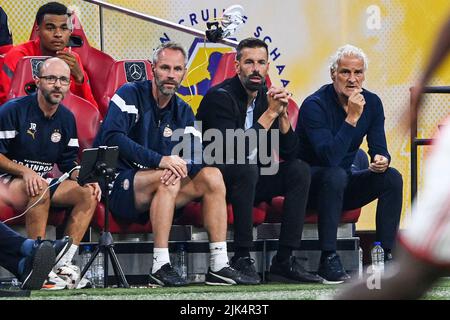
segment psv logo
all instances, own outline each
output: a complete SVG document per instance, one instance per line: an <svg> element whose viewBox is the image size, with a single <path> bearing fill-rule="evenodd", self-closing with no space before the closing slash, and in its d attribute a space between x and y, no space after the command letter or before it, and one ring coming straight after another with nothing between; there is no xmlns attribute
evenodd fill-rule
<svg viewBox="0 0 450 320"><path fill-rule="evenodd" d="M52 133L51 137L51 141L54 143L56 143L60 142L61 138L62 137L60 132L58 131L60 130L56 130Z"/></svg>

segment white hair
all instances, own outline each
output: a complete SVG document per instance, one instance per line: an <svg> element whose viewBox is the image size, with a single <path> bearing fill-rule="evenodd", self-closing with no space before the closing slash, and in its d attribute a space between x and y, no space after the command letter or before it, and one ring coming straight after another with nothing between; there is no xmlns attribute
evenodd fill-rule
<svg viewBox="0 0 450 320"><path fill-rule="evenodd" d="M329 67L331 72L332 72L336 71L339 61L345 56L353 56L358 58L362 60L364 64L364 71L366 71L368 67L368 59L365 53L361 49L349 44L346 44L338 49L331 57L330 59L330 63Z"/></svg>

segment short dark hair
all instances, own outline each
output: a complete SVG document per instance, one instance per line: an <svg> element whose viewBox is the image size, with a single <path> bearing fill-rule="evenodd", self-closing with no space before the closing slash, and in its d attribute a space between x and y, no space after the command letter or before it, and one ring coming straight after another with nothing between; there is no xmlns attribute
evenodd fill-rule
<svg viewBox="0 0 450 320"><path fill-rule="evenodd" d="M267 55L268 53L268 47L266 43L266 42L256 38L246 38L239 42L239 43L236 49L237 54L235 59L239 61L242 55L242 50L245 48L260 48L262 47L266 49Z"/></svg>
<svg viewBox="0 0 450 320"><path fill-rule="evenodd" d="M188 59L186 51L182 45L176 42L170 41L162 43L154 50L152 60L153 65L156 65L159 59L159 56L161 52L165 49L177 50L181 52L184 57L184 64L187 65L187 59Z"/></svg>
<svg viewBox="0 0 450 320"><path fill-rule="evenodd" d="M65 5L58 2L48 2L39 8L36 15L36 22L38 26L42 23L45 14L63 15L67 15L68 17L71 15L68 9Z"/></svg>

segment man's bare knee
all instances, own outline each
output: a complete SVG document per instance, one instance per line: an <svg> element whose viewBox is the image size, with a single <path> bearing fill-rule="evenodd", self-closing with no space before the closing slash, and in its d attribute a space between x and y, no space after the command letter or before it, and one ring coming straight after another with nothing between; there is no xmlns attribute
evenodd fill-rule
<svg viewBox="0 0 450 320"><path fill-rule="evenodd" d="M33 205L33 204L37 205L41 204L48 204L50 201L50 191L45 188L39 191L39 193L35 196L29 197L28 205Z"/></svg>
<svg viewBox="0 0 450 320"><path fill-rule="evenodd" d="M95 194L93 193L93 189L90 187L82 187L81 190L80 198L83 203L88 204L89 204L90 207L94 207L98 204Z"/></svg>
<svg viewBox="0 0 450 320"><path fill-rule="evenodd" d="M199 175L200 180L204 185L208 193L221 193L225 194L225 190L226 190L222 175L219 169L211 167L206 167L208 168L203 168L199 173L200 177Z"/></svg>
<svg viewBox="0 0 450 320"><path fill-rule="evenodd" d="M163 192L174 197L175 198L178 194L180 190L181 186L180 180L177 180L175 184L171 184L167 185L163 183L159 182L158 186L157 187L157 193L162 192Z"/></svg>

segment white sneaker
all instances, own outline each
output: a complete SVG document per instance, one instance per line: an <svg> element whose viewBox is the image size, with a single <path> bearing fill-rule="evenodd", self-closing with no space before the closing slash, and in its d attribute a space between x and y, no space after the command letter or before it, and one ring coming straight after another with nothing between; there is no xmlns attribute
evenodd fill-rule
<svg viewBox="0 0 450 320"><path fill-rule="evenodd" d="M80 280L80 270L78 266L71 264L67 263L60 267L56 269L56 273L59 277L65 281L68 289L76 289L91 288L92 286L91 282L84 278Z"/></svg>
<svg viewBox="0 0 450 320"><path fill-rule="evenodd" d="M67 288L67 282L58 276L54 271L50 271L46 281L44 283L42 287L42 290L62 290Z"/></svg>
<svg viewBox="0 0 450 320"><path fill-rule="evenodd" d="M84 277L77 283L76 289L84 289L91 288L93 287L92 282Z"/></svg>

